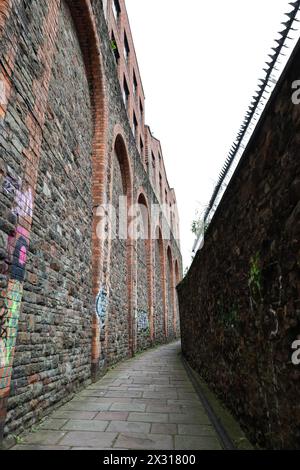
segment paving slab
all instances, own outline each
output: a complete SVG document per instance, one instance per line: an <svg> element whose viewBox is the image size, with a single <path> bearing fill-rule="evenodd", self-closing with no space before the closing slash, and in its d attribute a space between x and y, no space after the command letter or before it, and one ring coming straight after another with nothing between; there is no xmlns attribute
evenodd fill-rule
<svg viewBox="0 0 300 470"><path fill-rule="evenodd" d="M117 421L112 421L109 425L107 429L107 432L128 433L149 433L150 431L151 424L149 423L139 422Z"/></svg>
<svg viewBox="0 0 300 470"><path fill-rule="evenodd" d="M178 395L176 389L175 389L170 392L160 391L145 391L143 394L143 398L149 398L160 399L158 398L167 399L174 399L178 398Z"/></svg>
<svg viewBox="0 0 300 470"><path fill-rule="evenodd" d="M110 410L111 411L117 411L140 412L144 412L146 409L146 404L141 404L133 403L128 404L124 403L115 403L111 405Z"/></svg>
<svg viewBox="0 0 300 470"><path fill-rule="evenodd" d="M102 412L96 415L95 420L114 421L126 421L128 417L129 413L127 412L108 411L110 412Z"/></svg>
<svg viewBox="0 0 300 470"><path fill-rule="evenodd" d="M97 402L93 403L94 402L78 401L74 401L70 403L69 403L60 409L63 411L87 411L94 412L107 411L111 405L108 403L101 403Z"/></svg>
<svg viewBox="0 0 300 470"><path fill-rule="evenodd" d="M154 423L151 426L151 432L152 434L171 435L177 435L178 433L178 429L176 424L155 423Z"/></svg>
<svg viewBox="0 0 300 470"><path fill-rule="evenodd" d="M158 413L148 413L146 412L142 413L138 413L134 412L129 414L128 421L144 422L157 423L167 423L168 421L168 414Z"/></svg>
<svg viewBox="0 0 300 470"><path fill-rule="evenodd" d="M68 420L66 419L56 419L50 418L52 419L47 419L40 424L39 427L40 429L49 430L59 430L66 424Z"/></svg>
<svg viewBox="0 0 300 470"><path fill-rule="evenodd" d="M142 391L125 391L119 390L121 391L114 390L116 391L108 391L105 393L105 397L117 397L117 398L121 397L134 398L141 398L143 393Z"/></svg>
<svg viewBox="0 0 300 470"><path fill-rule="evenodd" d="M86 420L95 418L97 414L97 412L83 411L62 411L58 410L51 415L52 418L57 419L81 419Z"/></svg>
<svg viewBox="0 0 300 470"><path fill-rule="evenodd" d="M49 445L54 445L61 441L61 440L65 435L66 433L61 431L43 430L39 430L41 431L31 433L24 437L23 438L23 444L28 444Z"/></svg>
<svg viewBox="0 0 300 470"><path fill-rule="evenodd" d="M148 450L152 449L167 450L174 450L173 437L168 435L144 434L127 433L125 434L120 434L116 442L116 446L121 447L127 449L133 449Z"/></svg>
<svg viewBox="0 0 300 470"><path fill-rule="evenodd" d="M175 450L222 450L219 440L215 437L202 437L200 440L199 436L175 436Z"/></svg>
<svg viewBox="0 0 300 470"><path fill-rule="evenodd" d="M72 431L67 433L60 443L61 445L65 445L69 446L74 447L78 446L91 448L98 447L111 447L118 435L117 433L102 432L78 431Z"/></svg>
<svg viewBox="0 0 300 470"><path fill-rule="evenodd" d="M110 421L88 420L70 420L63 426L62 430L67 431L94 431L99 432L99 431L103 432L104 431L108 428L109 422Z"/></svg>

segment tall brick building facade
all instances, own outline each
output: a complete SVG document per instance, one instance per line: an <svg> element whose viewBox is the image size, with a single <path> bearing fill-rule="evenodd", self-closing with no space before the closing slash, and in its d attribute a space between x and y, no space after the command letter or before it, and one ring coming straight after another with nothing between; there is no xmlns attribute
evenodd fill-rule
<svg viewBox="0 0 300 470"><path fill-rule="evenodd" d="M0 335L0 434L19 433L69 398L75 390L102 375L107 367L153 344L170 340L179 335L178 308L175 286L181 278L182 267L179 243L179 226L175 194L168 184L161 146L144 122L144 95L124 1L78 0L0 0Z"/></svg>

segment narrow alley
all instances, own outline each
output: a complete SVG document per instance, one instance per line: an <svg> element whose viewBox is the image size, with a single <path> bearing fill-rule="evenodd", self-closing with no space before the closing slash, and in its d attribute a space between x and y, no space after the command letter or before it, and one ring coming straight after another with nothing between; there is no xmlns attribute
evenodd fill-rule
<svg viewBox="0 0 300 470"><path fill-rule="evenodd" d="M11 450L50 450L119 449L206 450L217 450L222 448L216 433L188 377L181 359L180 343L177 342L151 350L118 365L107 374L103 379L77 394L76 397L53 413L22 440Z"/></svg>
<svg viewBox="0 0 300 470"><path fill-rule="evenodd" d="M300 163L300 0L254 0L237 9L237 0L210 2L160 2L121 0L0 0L0 451L19 450L6 458L22 459L22 450L93 450L128 451L162 450L166 454L189 454L198 450L300 450ZM268 37L273 45L260 68ZM68 461L77 454L66 452Z"/></svg>

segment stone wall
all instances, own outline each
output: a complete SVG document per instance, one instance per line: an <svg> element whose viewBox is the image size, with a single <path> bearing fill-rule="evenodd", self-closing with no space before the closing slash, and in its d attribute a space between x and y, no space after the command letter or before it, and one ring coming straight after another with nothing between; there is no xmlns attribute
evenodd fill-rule
<svg viewBox="0 0 300 470"><path fill-rule="evenodd" d="M202 376L238 419L253 443L269 449L299 449L300 435L299 383L300 377L300 366L292 363L292 344L300 335L299 237L300 233L300 167L299 163L300 141L300 106L292 103L292 82L299 79L300 51L299 46L278 86L269 105L207 231L204 246L197 254L189 272L178 288L180 308L183 352L190 363Z"/></svg>
<svg viewBox="0 0 300 470"><path fill-rule="evenodd" d="M154 318L166 313L166 297L161 297L162 307L154 312L157 284L166 282L162 270L155 271L154 255L149 241L138 244L135 239L114 237L111 203L118 214L119 196L123 196L128 206L137 201L142 193L152 219L151 205L158 202L137 147L122 98L115 62L101 0L51 0L44 2L37 0L0 2L0 306L0 441L3 434L18 434L72 396L75 391L101 376L111 364L133 355L137 349L172 339L163 330L164 318L154 324ZM162 242L163 253L170 248L181 269L181 258L178 240L172 235ZM150 327L143 332L142 343L138 343L137 316L141 301ZM106 237L99 236L103 206L107 215L105 229ZM128 211L125 223L125 233L134 218ZM167 223L163 216L158 224Z"/></svg>

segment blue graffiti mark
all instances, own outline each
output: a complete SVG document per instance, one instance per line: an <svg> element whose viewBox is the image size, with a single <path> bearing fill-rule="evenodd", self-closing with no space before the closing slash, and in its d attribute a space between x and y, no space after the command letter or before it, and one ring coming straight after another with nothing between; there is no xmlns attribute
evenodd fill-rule
<svg viewBox="0 0 300 470"><path fill-rule="evenodd" d="M149 320L147 311L141 310L140 309L137 313L137 325L138 331L144 331L148 329L149 327Z"/></svg>
<svg viewBox="0 0 300 470"><path fill-rule="evenodd" d="M106 289L102 287L96 298L96 312L98 317L100 321L100 327L104 326L106 318L107 313L108 301L108 297Z"/></svg>
<svg viewBox="0 0 300 470"><path fill-rule="evenodd" d="M7 176L4 181L3 185L3 189L6 194L12 194L14 197L19 190L20 192L21 184L20 178L18 181L15 177L9 176Z"/></svg>

